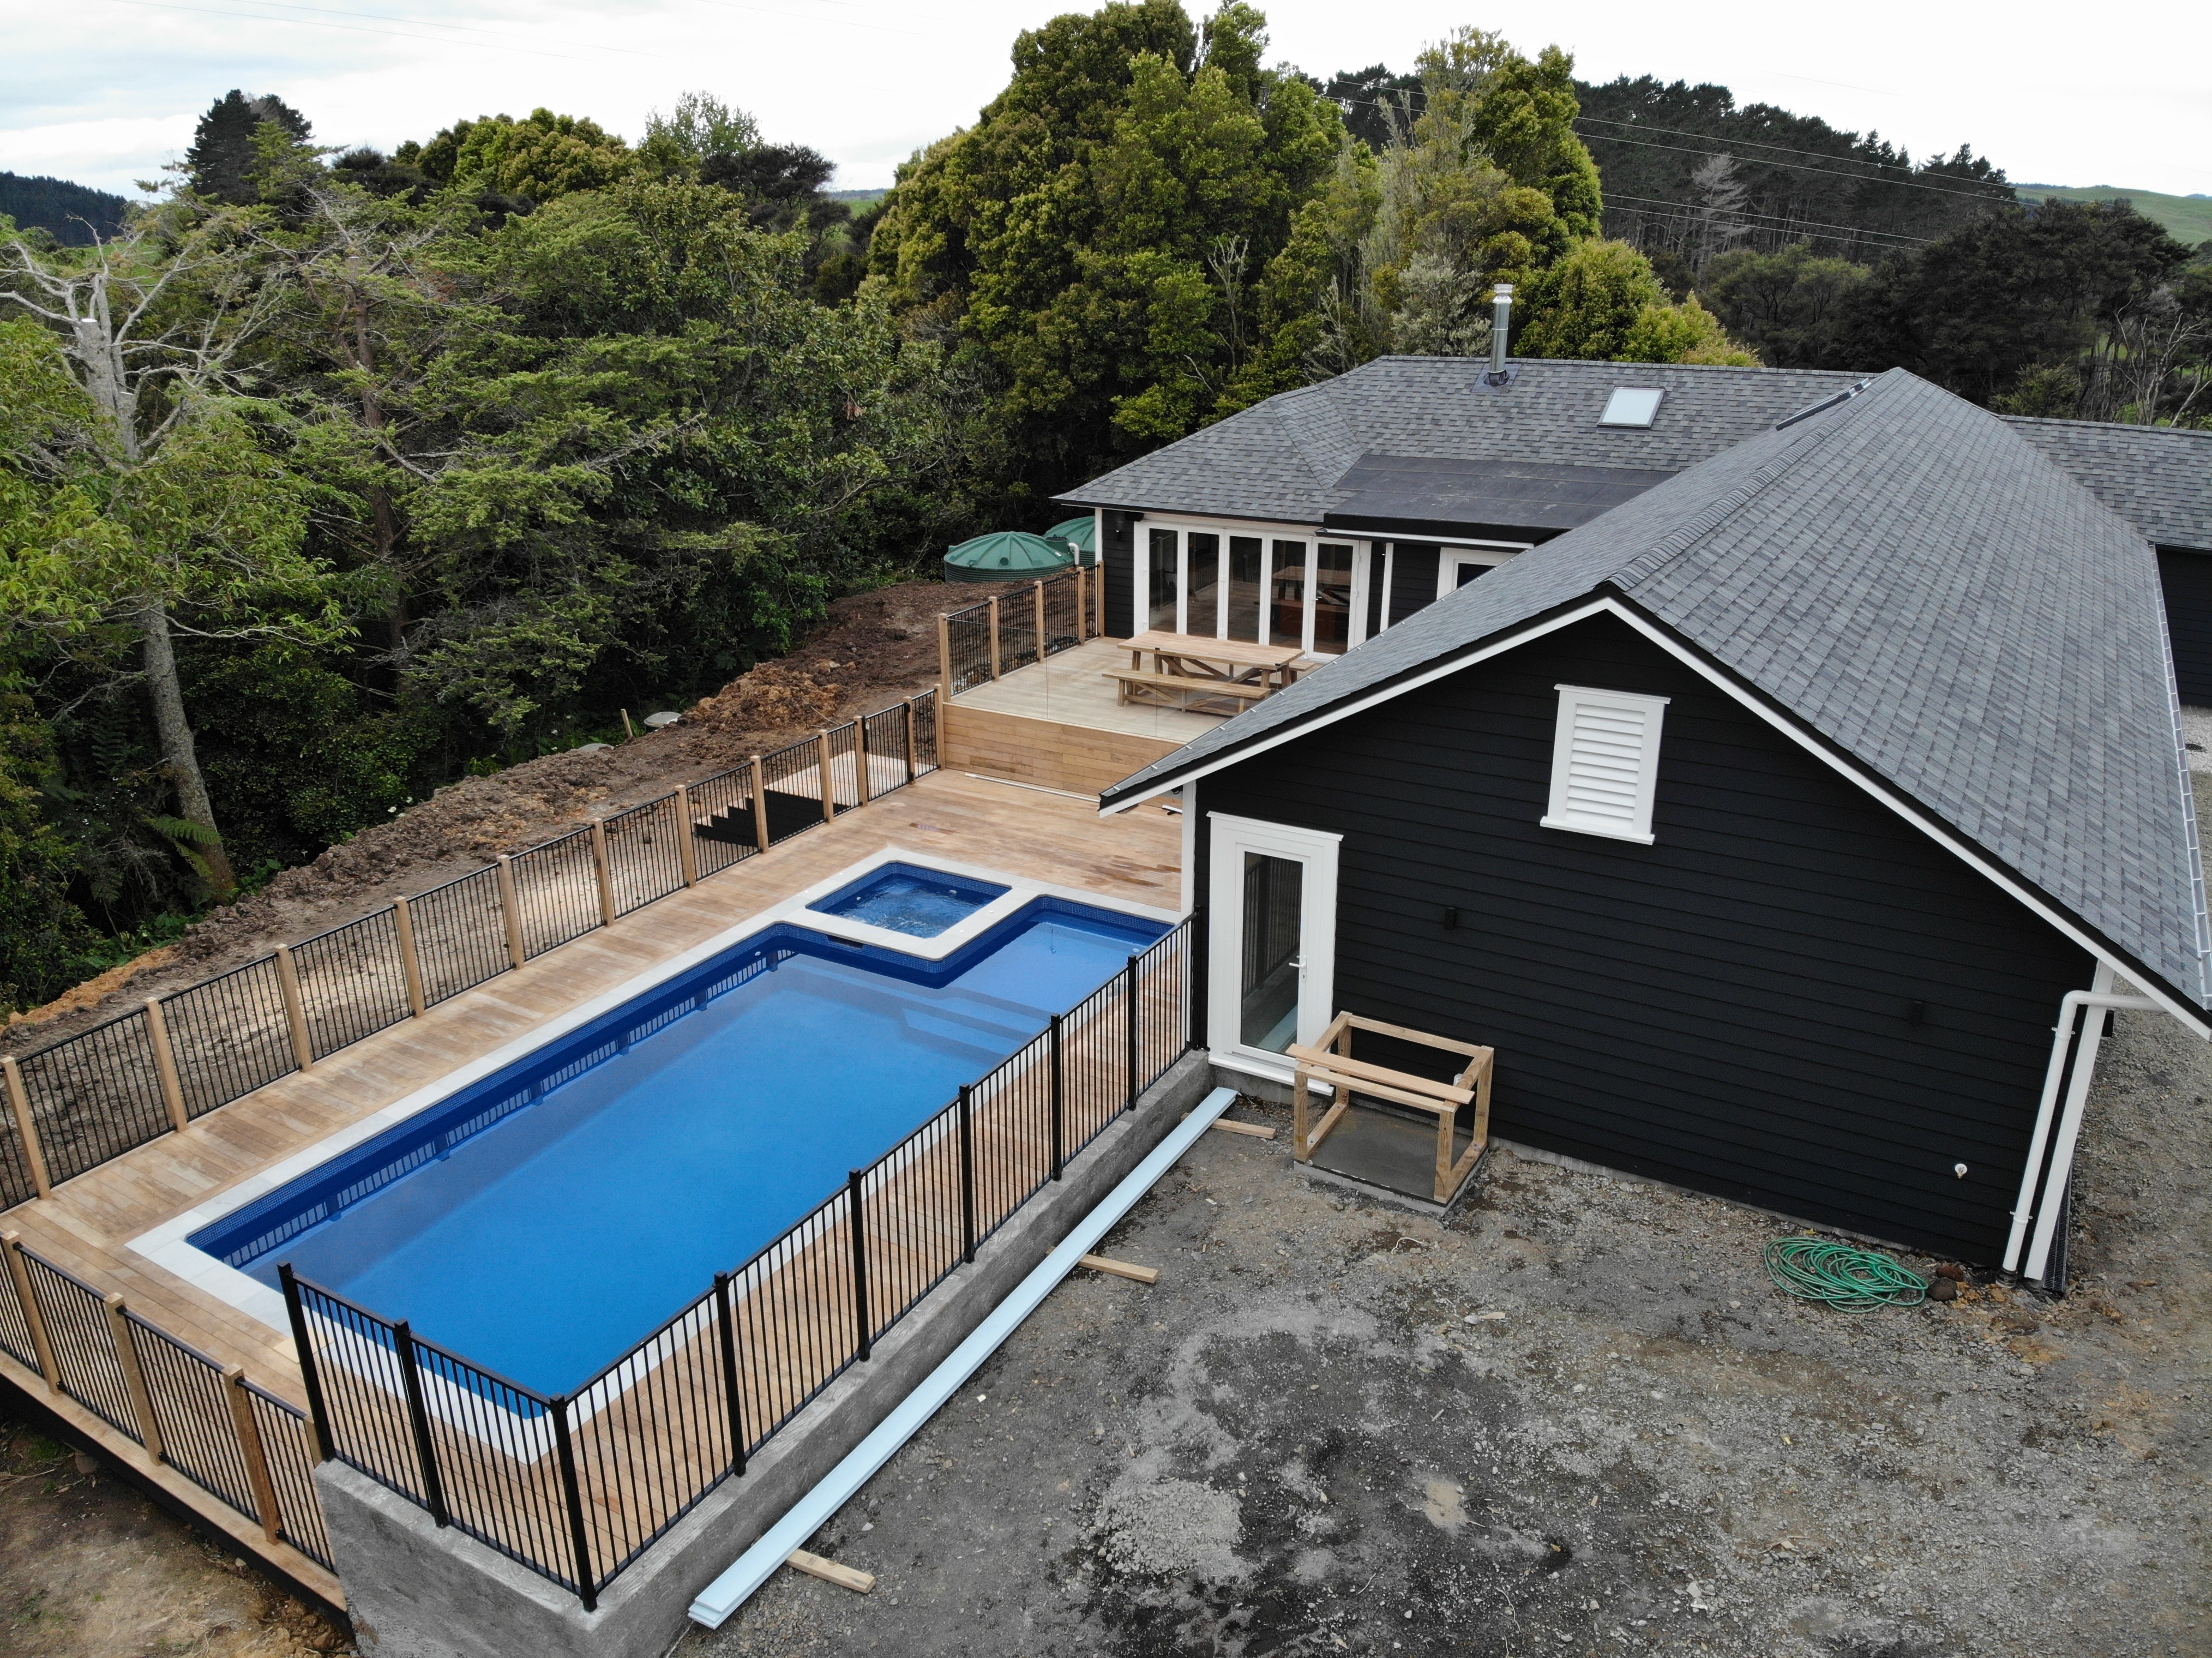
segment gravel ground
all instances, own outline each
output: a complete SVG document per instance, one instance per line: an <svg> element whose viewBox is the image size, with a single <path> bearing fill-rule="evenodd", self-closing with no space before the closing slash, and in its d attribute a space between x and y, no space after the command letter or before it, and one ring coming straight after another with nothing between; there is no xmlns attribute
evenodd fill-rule
<svg viewBox="0 0 2212 1658"><path fill-rule="evenodd" d="M1474 1194L1443 1224L1306 1182L1292 1172L1286 1142L1211 1135L1109 1238L1104 1252L1165 1269L1157 1288L1080 1273L1051 1297L967 1388L812 1543L879 1577L866 1598L785 1571L717 1634L688 1633L679 1658L845 1654L1205 1655L1709 1653L1839 1658L2209 1653L2203 1490L2209 1460L2197 1398L2206 1383L2206 1127L2212 1054L2166 1020L2128 1014L2106 1048L2081 1176L2075 1294L2060 1303L1978 1279L1953 1303L1855 1316L1801 1306L1768 1284L1759 1250L1784 1224L1732 1205L1498 1151Z"/></svg>

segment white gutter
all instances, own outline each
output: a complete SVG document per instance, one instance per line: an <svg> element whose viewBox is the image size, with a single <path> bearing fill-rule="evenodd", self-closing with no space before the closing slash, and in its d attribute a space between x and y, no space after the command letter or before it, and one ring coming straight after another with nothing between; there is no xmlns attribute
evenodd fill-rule
<svg viewBox="0 0 2212 1658"><path fill-rule="evenodd" d="M893 1412L775 1525L695 1599L688 1612L691 1621L717 1629L879 1470L969 1378L1011 1333L1235 1101L1234 1090L1215 1089L1073 1230Z"/></svg>
<svg viewBox="0 0 2212 1658"><path fill-rule="evenodd" d="M2074 1153L2109 1010L2163 1011L2160 1004L2147 997L2117 994L2108 989L2115 977L2110 967L2100 963L2090 991L2068 992L2062 1000L2050 1060L2002 1265L2007 1272L2018 1268L2023 1237L2032 1213L2039 1172L2078 1016L2088 1012L2059 1126L2049 1175L2042 1184L2045 1193L2025 1275L2039 1280L2045 1273Z"/></svg>

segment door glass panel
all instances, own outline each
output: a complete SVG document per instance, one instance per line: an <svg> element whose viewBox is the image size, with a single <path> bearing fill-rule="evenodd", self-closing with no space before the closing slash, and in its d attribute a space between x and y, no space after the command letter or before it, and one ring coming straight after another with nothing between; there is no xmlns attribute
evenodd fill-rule
<svg viewBox="0 0 2212 1658"><path fill-rule="evenodd" d="M1305 629L1307 543L1279 540L1273 542L1272 595L1268 640L1271 643L1303 647Z"/></svg>
<svg viewBox="0 0 2212 1658"><path fill-rule="evenodd" d="M1233 536L1228 538L1227 606L1228 623L1224 637L1254 643L1258 641L1264 543L1260 538Z"/></svg>
<svg viewBox="0 0 2212 1658"><path fill-rule="evenodd" d="M1316 552L1314 633L1314 648L1317 653L1340 653L1348 648L1352 587L1352 549L1349 544L1320 544Z"/></svg>
<svg viewBox="0 0 2212 1658"><path fill-rule="evenodd" d="M1478 578L1487 574L1494 566L1473 561L1463 561L1458 566L1455 586L1463 586Z"/></svg>
<svg viewBox="0 0 2212 1658"><path fill-rule="evenodd" d="M1177 632L1177 531L1155 529L1149 531L1149 613L1147 625L1151 629Z"/></svg>
<svg viewBox="0 0 2212 1658"><path fill-rule="evenodd" d="M1187 535L1188 597L1186 632L1195 636L1217 636L1218 627L1218 606L1220 592L1219 536L1209 533L1191 532Z"/></svg>
<svg viewBox="0 0 2212 1658"><path fill-rule="evenodd" d="M1299 981L1299 950L1304 866L1301 861L1249 852L1244 853L1243 922L1238 1035L1243 1045L1270 1052L1284 1052L1296 1038Z"/></svg>

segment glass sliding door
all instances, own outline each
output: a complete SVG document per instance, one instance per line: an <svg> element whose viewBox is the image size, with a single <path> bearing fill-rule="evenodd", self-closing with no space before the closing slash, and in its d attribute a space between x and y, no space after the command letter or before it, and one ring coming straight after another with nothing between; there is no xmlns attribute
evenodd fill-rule
<svg viewBox="0 0 2212 1658"><path fill-rule="evenodd" d="M1148 606L1145 625L1152 630L1179 633L1179 537L1177 531L1154 528L1148 531Z"/></svg>
<svg viewBox="0 0 2212 1658"><path fill-rule="evenodd" d="M1227 537L1228 552L1225 580L1225 623L1221 637L1249 642L1259 641L1265 558L1264 543L1260 537L1233 536Z"/></svg>
<svg viewBox="0 0 2212 1658"><path fill-rule="evenodd" d="M1222 592L1220 563L1220 536L1212 533L1192 531L1185 534L1188 602L1183 631L1192 635L1219 637L1219 604Z"/></svg>
<svg viewBox="0 0 2212 1658"><path fill-rule="evenodd" d="M1313 631L1306 648L1320 654L1340 654L1350 647L1353 598L1353 548L1348 544L1321 543L1316 549L1313 610Z"/></svg>
<svg viewBox="0 0 2212 1658"><path fill-rule="evenodd" d="M1266 642L1305 648L1310 642L1307 629L1310 610L1310 574L1308 568L1308 544L1302 541L1278 540L1273 543L1270 602Z"/></svg>

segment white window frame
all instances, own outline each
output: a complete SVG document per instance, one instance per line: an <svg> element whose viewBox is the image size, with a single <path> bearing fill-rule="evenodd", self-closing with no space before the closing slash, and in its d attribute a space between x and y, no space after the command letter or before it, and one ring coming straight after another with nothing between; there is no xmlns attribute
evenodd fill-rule
<svg viewBox="0 0 2212 1658"><path fill-rule="evenodd" d="M1313 647L1312 595L1316 566L1310 550L1323 538L1341 542L1349 537L1328 535L1318 527L1278 521L1211 520L1177 514L1157 514L1137 519L1133 541L1133 619L1146 619L1134 631L1147 631L1151 610L1149 538L1142 531L1156 529L1174 531L1176 536L1177 604L1176 632L1190 635L1189 536L1194 532L1219 536L1219 555L1225 559L1230 535L1257 537L1262 541L1261 631L1265 643L1272 619L1271 593L1275 556L1273 543L1278 539L1303 541L1310 548L1306 563L1306 620L1300 650L1311 654ZM1216 612L1205 629L1203 636L1220 637L1228 587L1225 575L1216 582Z"/></svg>
<svg viewBox="0 0 2212 1658"><path fill-rule="evenodd" d="M1656 778L1667 697L1559 683L1559 699L1548 807L1540 823L1543 827L1650 845L1656 843L1651 829ZM1645 717L1645 739L1640 754L1633 826L1626 829L1609 819L1592 817L1571 811L1568 800L1577 713L1583 707L1639 713Z"/></svg>
<svg viewBox="0 0 2212 1658"><path fill-rule="evenodd" d="M1458 587L1460 572L1466 565L1501 566L1528 549L1529 544L1446 544L1439 546L1436 598L1440 600Z"/></svg>

